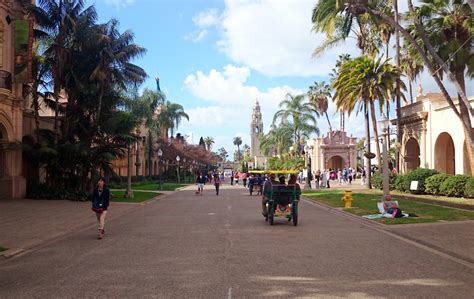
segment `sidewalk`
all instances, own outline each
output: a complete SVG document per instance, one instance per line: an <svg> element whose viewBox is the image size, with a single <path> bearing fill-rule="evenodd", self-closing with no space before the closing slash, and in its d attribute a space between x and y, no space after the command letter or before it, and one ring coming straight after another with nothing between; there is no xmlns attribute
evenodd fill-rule
<svg viewBox="0 0 474 299"><path fill-rule="evenodd" d="M10 249L0 253L0 255L6 255L15 254L35 247L50 240L86 227L96 225L96 217L90 208L91 202L78 202L63 200L46 200L11 199L7 200L0 200L0 246ZM114 218L140 207L141 205L135 204L110 202L108 219ZM91 228L91 234L96 234L95 230Z"/></svg>

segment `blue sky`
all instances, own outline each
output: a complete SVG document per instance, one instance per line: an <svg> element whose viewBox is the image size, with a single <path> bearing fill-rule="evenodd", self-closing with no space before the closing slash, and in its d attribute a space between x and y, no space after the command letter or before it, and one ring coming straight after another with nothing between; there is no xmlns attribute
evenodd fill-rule
<svg viewBox="0 0 474 299"><path fill-rule="evenodd" d="M253 103L258 99L262 107L265 131L267 130L279 103L289 91L295 94L305 92L314 81L327 80L338 54L347 53L357 56L358 52L351 40L318 58L312 58L311 53L323 39L322 35L311 32L311 11L317 1L299 0L207 0L95 0L95 4L102 22L114 17L119 20L123 31L129 29L135 33L135 42L147 48L147 54L135 62L145 69L150 76L143 87L155 88L154 76L159 75L161 86L170 101L180 103L191 117L189 122L184 121L177 131L191 137L187 141L197 143L200 137L211 136L215 139L214 149L224 146L231 156L234 149L232 142L234 136L241 136L244 143L249 144L249 126ZM352 115L346 122L346 130L355 136L363 136L364 124L361 116ZM332 103L329 109L332 127L339 128L339 118ZM425 91L436 90L434 85L426 76L422 76ZM324 117L317 122L322 134L326 133L328 126Z"/></svg>

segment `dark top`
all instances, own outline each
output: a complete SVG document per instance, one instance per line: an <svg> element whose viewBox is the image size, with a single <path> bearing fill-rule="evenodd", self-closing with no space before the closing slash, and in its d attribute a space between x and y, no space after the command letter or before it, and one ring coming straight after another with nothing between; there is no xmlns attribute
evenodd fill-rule
<svg viewBox="0 0 474 299"><path fill-rule="evenodd" d="M206 180L207 179L203 176L198 176L196 180L196 183L199 184L205 184Z"/></svg>
<svg viewBox="0 0 474 299"><path fill-rule="evenodd" d="M100 193L98 188L95 188L93 192L92 201L92 208L101 208L105 210L108 208L109 204L110 193L109 189L105 188Z"/></svg>

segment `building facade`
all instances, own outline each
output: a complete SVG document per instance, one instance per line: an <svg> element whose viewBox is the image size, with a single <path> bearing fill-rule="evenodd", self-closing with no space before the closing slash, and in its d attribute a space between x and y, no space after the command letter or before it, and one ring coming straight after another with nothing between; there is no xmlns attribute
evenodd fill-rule
<svg viewBox="0 0 474 299"><path fill-rule="evenodd" d="M465 174L472 175L469 165L466 140L462 124L451 108L441 94L435 93L428 93L424 96L420 87L415 102L401 108L402 143L397 145L401 153L400 172L405 173L418 167L435 169L441 172L449 174ZM472 106L474 103L474 97L470 96L468 99ZM396 119L391 122L396 125ZM471 123L474 120L471 115Z"/></svg>
<svg viewBox="0 0 474 299"><path fill-rule="evenodd" d="M262 115L260 107L258 100L257 100L253 107L250 126L250 137L251 141L250 150L250 155L252 159L251 163L252 168L265 168L267 158L262 155L260 148L260 139L263 134L263 122Z"/></svg>
<svg viewBox="0 0 474 299"><path fill-rule="evenodd" d="M355 169L357 166L356 138L351 136L349 137L346 132L339 130L328 132L326 136L321 137L308 140L307 143L309 149L309 153L311 165L311 170L314 171L328 169L336 170L351 167Z"/></svg>
<svg viewBox="0 0 474 299"><path fill-rule="evenodd" d="M25 196L26 192L26 180L24 174L24 168L22 162L22 149L21 142L25 134L23 113L27 110L28 106L27 100L23 96L22 86L27 76L28 68L24 66L27 64L28 57L25 53L24 43L28 36L28 22L26 15L18 1L10 1L4 0L0 2L0 197L9 198L21 198ZM21 49L15 49L15 43L23 40Z"/></svg>

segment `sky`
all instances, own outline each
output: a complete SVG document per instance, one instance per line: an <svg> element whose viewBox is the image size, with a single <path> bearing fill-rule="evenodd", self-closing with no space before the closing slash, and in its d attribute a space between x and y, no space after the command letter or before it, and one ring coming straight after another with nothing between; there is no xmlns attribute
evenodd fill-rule
<svg viewBox="0 0 474 299"><path fill-rule="evenodd" d="M354 57L360 55L352 38L315 59L311 54L324 39L323 35L312 32L311 13L317 0L155 0L96 0L88 4L95 4L101 23L113 18L119 19L121 31L130 30L135 33L135 43L147 48L147 54L134 62L145 69L149 76L142 88L155 89L154 77L159 76L161 87L170 101L181 104L190 118L189 122L183 120L177 131L186 136L189 143L198 143L201 137L212 136L215 141L213 151L223 146L229 153L229 159L233 157L234 146L232 142L235 136L241 136L244 144L250 144L250 123L253 104L258 100L261 106L265 132L267 132L278 105L287 93L298 94L305 93L310 85L321 80L329 82L329 75L339 54L347 53ZM346 132L357 137L364 137L364 124L362 115L352 114L346 121ZM433 80L425 73L420 78L424 92L439 92ZM334 104L330 103L328 114L333 128L339 128L339 117ZM317 120L321 134L327 134L328 122L322 117ZM468 96L473 94L473 86L468 84ZM448 90L454 94L454 90L451 85ZM390 49L393 56L394 50Z"/></svg>

